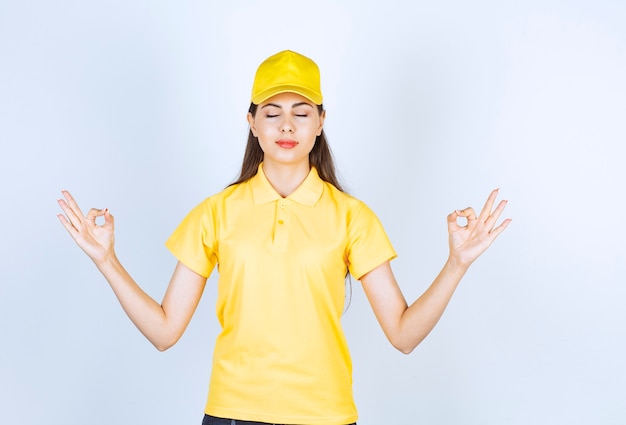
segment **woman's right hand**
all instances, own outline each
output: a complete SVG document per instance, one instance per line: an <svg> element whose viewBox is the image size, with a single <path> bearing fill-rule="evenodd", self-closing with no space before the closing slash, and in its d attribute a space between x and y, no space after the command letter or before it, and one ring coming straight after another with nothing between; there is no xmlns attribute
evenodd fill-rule
<svg viewBox="0 0 626 425"><path fill-rule="evenodd" d="M108 209L90 209L85 217L74 199L68 191L61 191L65 199L59 199L58 202L65 215L58 213L58 218L71 236L77 244L97 265L102 263L114 256L114 219ZM96 219L101 216L104 217L104 224L100 225L96 223Z"/></svg>

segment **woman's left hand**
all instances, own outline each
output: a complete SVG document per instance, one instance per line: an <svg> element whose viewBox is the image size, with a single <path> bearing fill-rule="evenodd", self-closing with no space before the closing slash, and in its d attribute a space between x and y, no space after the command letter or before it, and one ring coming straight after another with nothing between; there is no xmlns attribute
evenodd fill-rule
<svg viewBox="0 0 626 425"><path fill-rule="evenodd" d="M469 266L475 260L489 247L499 234L503 232L512 220L506 219L496 227L496 224L507 203L505 200L500 201L494 211L493 206L499 191L496 188L489 196L479 216L476 216L474 209L470 207L462 210L457 210L447 216L449 237L450 257L456 259L462 264ZM467 219L467 224L464 226L459 225L458 220L460 217Z"/></svg>

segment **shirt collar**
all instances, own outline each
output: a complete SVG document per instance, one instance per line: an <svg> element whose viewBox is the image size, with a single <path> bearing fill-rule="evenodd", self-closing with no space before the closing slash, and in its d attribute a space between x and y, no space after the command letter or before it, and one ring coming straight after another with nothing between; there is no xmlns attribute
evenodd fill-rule
<svg viewBox="0 0 626 425"><path fill-rule="evenodd" d="M314 206L321 197L324 187L324 183L319 176L315 167L311 167L310 171L306 178L294 192L286 198L307 206ZM275 190L265 175L261 163L258 168L257 174L250 179L250 186L252 191L253 201L256 204L260 204L274 201L283 198Z"/></svg>

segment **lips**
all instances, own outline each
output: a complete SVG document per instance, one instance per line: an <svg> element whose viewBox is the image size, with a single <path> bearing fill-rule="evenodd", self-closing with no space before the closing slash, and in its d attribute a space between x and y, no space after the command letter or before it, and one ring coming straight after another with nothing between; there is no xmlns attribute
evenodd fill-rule
<svg viewBox="0 0 626 425"><path fill-rule="evenodd" d="M297 141L291 140L279 140L275 143L277 144L282 148L289 149L294 148L298 143Z"/></svg>

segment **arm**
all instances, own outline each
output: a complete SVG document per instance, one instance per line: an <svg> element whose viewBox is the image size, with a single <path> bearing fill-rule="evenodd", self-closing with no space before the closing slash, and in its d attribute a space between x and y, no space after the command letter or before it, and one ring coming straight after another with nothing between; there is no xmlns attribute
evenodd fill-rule
<svg viewBox="0 0 626 425"><path fill-rule="evenodd" d="M495 225L506 205L506 201L501 201L496 208L492 210L498 191L494 190L490 195L480 215L476 216L472 208L454 212L448 216L448 223L450 254L442 270L427 290L412 304L408 306L392 272L389 262L385 262L362 277L361 282L377 319L390 342L399 350L406 354L410 353L432 330L442 315L461 279L473 261L485 251L502 231L507 227L511 220L507 219L496 227ZM465 217L468 221L467 226L459 226L456 220L460 217Z"/></svg>
<svg viewBox="0 0 626 425"><path fill-rule="evenodd" d="M59 204L65 214L58 215L60 221L78 245L92 260L111 286L122 307L131 320L148 340L161 352L176 343L186 328L198 304L206 282L206 278L196 273L179 262L174 271L162 303L158 303L141 289L124 268L117 258L114 251L114 220L108 209L101 210L91 209L85 217L69 192L63 191L65 200L59 200ZM104 225L96 225L96 217L104 217Z"/></svg>

